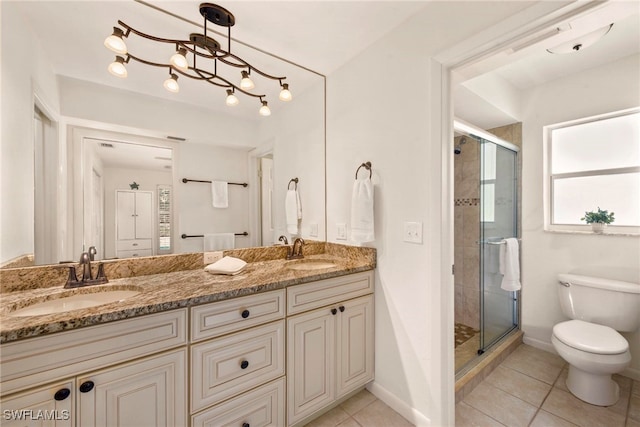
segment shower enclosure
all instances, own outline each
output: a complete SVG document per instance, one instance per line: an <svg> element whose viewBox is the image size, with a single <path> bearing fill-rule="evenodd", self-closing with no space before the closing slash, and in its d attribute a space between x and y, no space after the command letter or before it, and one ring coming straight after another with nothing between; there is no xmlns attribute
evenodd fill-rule
<svg viewBox="0 0 640 427"><path fill-rule="evenodd" d="M500 250L505 247L505 238L518 237L518 146L467 124L456 121L454 127L456 134L454 147L455 193L455 283L456 331L461 337L456 336L456 370L467 364L477 354L482 354L491 346L518 326L519 292L508 291L501 288L503 276L500 272ZM458 361L458 346L467 354Z"/></svg>

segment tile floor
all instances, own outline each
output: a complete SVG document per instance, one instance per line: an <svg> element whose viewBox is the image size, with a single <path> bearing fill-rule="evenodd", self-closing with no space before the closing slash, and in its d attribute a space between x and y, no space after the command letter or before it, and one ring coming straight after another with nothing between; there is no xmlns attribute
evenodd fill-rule
<svg viewBox="0 0 640 427"><path fill-rule="evenodd" d="M559 356L522 344L484 380L456 406L456 427L526 426L531 427L640 427L640 382L621 376L614 376L621 389L621 399L612 407L599 407L587 404L574 397L566 388L567 365ZM410 423L370 393L366 389L309 424L310 427L411 427Z"/></svg>

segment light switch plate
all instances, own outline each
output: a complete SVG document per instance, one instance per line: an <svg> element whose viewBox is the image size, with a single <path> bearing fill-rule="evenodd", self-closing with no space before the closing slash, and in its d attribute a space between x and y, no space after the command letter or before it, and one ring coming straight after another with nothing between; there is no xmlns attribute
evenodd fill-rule
<svg viewBox="0 0 640 427"><path fill-rule="evenodd" d="M214 251L212 252L204 252L204 264L205 266L213 263L223 258L223 252L221 251Z"/></svg>
<svg viewBox="0 0 640 427"><path fill-rule="evenodd" d="M336 239L339 240L346 240L347 238L346 223L338 223L336 224L337 230Z"/></svg>
<svg viewBox="0 0 640 427"><path fill-rule="evenodd" d="M413 243L422 244L422 222L404 222L404 233L403 240L406 242Z"/></svg>

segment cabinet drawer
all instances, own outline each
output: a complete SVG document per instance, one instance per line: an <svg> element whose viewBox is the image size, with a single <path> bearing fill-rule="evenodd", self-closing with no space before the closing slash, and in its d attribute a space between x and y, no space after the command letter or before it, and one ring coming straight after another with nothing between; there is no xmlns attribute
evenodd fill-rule
<svg viewBox="0 0 640 427"><path fill-rule="evenodd" d="M287 288L287 314L290 315L310 310L371 293L373 292L374 282L373 271L368 271L319 281L306 284L292 286Z"/></svg>
<svg viewBox="0 0 640 427"><path fill-rule="evenodd" d="M285 405L284 392L284 377L256 388L248 392L205 411L192 417L191 427L224 427L249 425L253 427L280 427L285 425L284 412Z"/></svg>
<svg viewBox="0 0 640 427"><path fill-rule="evenodd" d="M153 255L152 250L153 249L144 249L140 250L133 250L121 251L117 251L116 254L118 258L123 258L142 257L151 256Z"/></svg>
<svg viewBox="0 0 640 427"><path fill-rule="evenodd" d="M191 335L192 341L198 341L207 338L211 338L243 329L283 318L285 314L284 299L284 290L275 291L259 294L193 307L191 311Z"/></svg>
<svg viewBox="0 0 640 427"><path fill-rule="evenodd" d="M116 247L118 251L131 250L152 249L152 239L133 239L131 240L118 240Z"/></svg>
<svg viewBox="0 0 640 427"><path fill-rule="evenodd" d="M83 328L9 343L2 345L1 391L3 395L35 385L75 375L181 345L186 345L186 308L111 323Z"/></svg>
<svg viewBox="0 0 640 427"><path fill-rule="evenodd" d="M269 324L191 346L191 405L194 412L233 396L249 390L259 385L283 375L285 371L284 356L284 319Z"/></svg>

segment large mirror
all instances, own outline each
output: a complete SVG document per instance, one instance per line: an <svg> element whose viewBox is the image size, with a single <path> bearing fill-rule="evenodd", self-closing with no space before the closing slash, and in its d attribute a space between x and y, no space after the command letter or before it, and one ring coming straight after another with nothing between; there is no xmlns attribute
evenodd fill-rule
<svg viewBox="0 0 640 427"><path fill-rule="evenodd" d="M218 248L264 246L276 243L280 235L326 241L325 200L325 81L324 76L250 46L234 42L233 53L276 76L285 76L294 98L286 103L278 101L279 83L255 77L256 89L265 94L272 113L268 118L258 115L259 99L239 96L239 106L225 106L226 90L202 82L179 79L180 93L169 93L162 87L169 71L137 63L127 63L128 79L119 79L106 72L115 55L102 44L119 20L146 33L165 38L186 39L190 33L203 32L197 2L161 3L160 8L137 2L1 2L2 36L2 233L0 264L8 268L76 260L81 252L95 246L98 259L192 252ZM299 208L297 227L292 228L285 209L288 191L298 189ZM129 50L149 57L167 55L157 46L126 39ZM241 80L239 71L217 71L229 80ZM226 36L209 31L209 35L226 44ZM222 196L225 203L214 206L214 199ZM241 16L236 16L236 27L242 27Z"/></svg>

